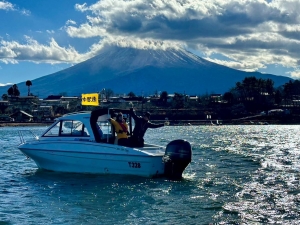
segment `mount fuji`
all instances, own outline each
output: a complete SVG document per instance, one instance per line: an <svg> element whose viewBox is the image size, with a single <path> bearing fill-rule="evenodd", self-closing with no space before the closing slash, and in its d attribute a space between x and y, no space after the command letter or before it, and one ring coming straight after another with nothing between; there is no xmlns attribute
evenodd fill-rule
<svg viewBox="0 0 300 225"><path fill-rule="evenodd" d="M90 59L58 72L32 80L32 85L31 90L33 94L43 98L49 95L57 95L60 93L67 93L67 96L79 96L83 93L88 93L99 92L104 88L111 89L117 94L126 94L132 91L137 95L148 95L153 94L157 91L166 91L171 94L175 92L196 95L208 93L215 93L222 94L235 86L236 82L241 81L246 77L253 76L257 78L270 79L274 81L276 87L282 85L292 79L287 77L268 74L264 74L257 72L245 72L229 68L203 59L188 51L182 49L166 50L159 50L127 48L112 46L105 46L98 55ZM27 95L27 87L24 82L17 84L22 95ZM0 87L0 95L7 93L8 86Z"/></svg>

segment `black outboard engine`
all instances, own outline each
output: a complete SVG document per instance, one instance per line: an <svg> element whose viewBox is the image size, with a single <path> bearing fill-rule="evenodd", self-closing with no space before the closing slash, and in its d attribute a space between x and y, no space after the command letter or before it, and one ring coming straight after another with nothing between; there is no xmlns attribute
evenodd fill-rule
<svg viewBox="0 0 300 225"><path fill-rule="evenodd" d="M165 176L166 176L173 179L178 179L182 178L182 174L185 169L191 161L192 157L192 151L190 143L184 140L174 140L169 143L166 147L165 155L163 157L163 161L165 164L164 172Z"/></svg>

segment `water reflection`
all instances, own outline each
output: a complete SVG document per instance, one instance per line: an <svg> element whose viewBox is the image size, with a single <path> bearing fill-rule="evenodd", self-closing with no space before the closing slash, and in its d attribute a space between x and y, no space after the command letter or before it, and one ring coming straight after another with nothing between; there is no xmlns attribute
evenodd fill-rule
<svg viewBox="0 0 300 225"><path fill-rule="evenodd" d="M149 129L145 137L147 142L165 145L170 141L176 139L186 139L192 143L193 151L193 160L184 175L184 179L180 181L172 181L161 178L153 179L131 176L74 174L60 173L38 170L33 162L20 153L16 147L19 142L16 132L19 128L0 129L0 142L1 146L0 163L0 222L14 224L38 224L42 223L51 224L129 224L200 224L216 223L235 224L263 224L267 223L290 224L297 224L299 217L300 188L299 184L300 150L298 140L299 126L183 126L179 127L165 127L154 130ZM36 133L42 132L45 128L33 128Z"/></svg>

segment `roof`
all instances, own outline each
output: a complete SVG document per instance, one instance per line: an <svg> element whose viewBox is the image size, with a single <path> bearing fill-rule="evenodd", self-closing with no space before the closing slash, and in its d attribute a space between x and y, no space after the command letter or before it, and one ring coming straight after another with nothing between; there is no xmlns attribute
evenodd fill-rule
<svg viewBox="0 0 300 225"><path fill-rule="evenodd" d="M38 97L34 96L8 96L9 99L38 99Z"/></svg>
<svg viewBox="0 0 300 225"><path fill-rule="evenodd" d="M29 114L24 111L20 110L21 113L28 116L29 117L33 117L33 116Z"/></svg>
<svg viewBox="0 0 300 225"><path fill-rule="evenodd" d="M73 97L65 97L63 96L59 99L78 99L80 98L75 96Z"/></svg>
<svg viewBox="0 0 300 225"><path fill-rule="evenodd" d="M61 100L59 99L63 96L59 95L49 95L48 97L43 100Z"/></svg>
<svg viewBox="0 0 300 225"><path fill-rule="evenodd" d="M19 113L21 113L29 117L33 117L33 116L29 114L22 110L19 111L14 113L9 116L13 116Z"/></svg>

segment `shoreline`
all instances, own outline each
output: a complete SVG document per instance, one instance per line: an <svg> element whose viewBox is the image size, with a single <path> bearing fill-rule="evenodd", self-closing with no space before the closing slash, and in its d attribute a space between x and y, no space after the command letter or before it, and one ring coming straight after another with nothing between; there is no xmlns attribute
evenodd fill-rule
<svg viewBox="0 0 300 225"><path fill-rule="evenodd" d="M246 121L222 121L221 124L217 124L211 123L207 121L193 121L185 120L187 121L182 120L184 121L180 121L173 122L175 121L169 121L170 123L169 127L170 126L212 126L233 125L300 125L299 121L289 121L289 122L277 120L267 121L250 121L252 122ZM53 124L53 122L0 122L0 127L19 127L38 126L49 126ZM153 120L152 122L157 123L164 122L164 121Z"/></svg>
<svg viewBox="0 0 300 225"><path fill-rule="evenodd" d="M23 127L28 126L48 126L52 124L52 122L50 123L40 122L42 123L34 122L0 122L0 127L20 127L25 126Z"/></svg>

